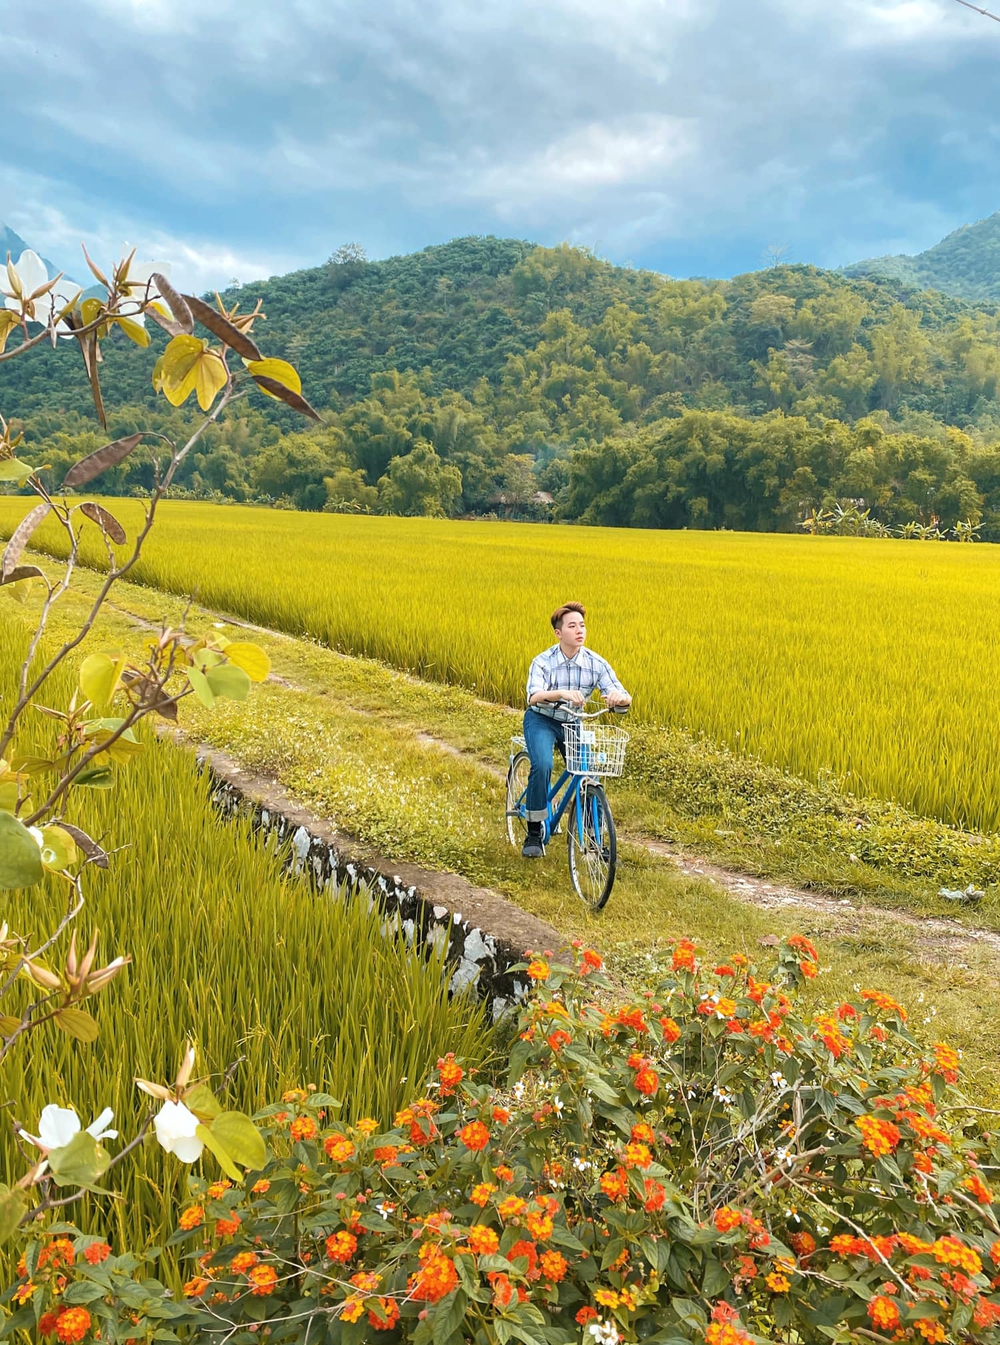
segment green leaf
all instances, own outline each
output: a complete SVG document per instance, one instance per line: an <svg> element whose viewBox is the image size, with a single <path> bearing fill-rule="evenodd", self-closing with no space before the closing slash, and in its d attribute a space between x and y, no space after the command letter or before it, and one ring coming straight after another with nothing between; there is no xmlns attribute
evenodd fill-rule
<svg viewBox="0 0 1000 1345"><path fill-rule="evenodd" d="M271 664L268 655L261 647L251 642L229 642L225 647L225 656L229 662L246 672L252 682L263 682L270 673Z"/></svg>
<svg viewBox="0 0 1000 1345"><path fill-rule="evenodd" d="M192 688L199 700L208 708L212 708L215 698L214 694L204 674L192 667L185 670Z"/></svg>
<svg viewBox="0 0 1000 1345"><path fill-rule="evenodd" d="M0 1018L0 1037L7 1038L13 1035L20 1025L22 1021L19 1017L12 1015L2 1015Z"/></svg>
<svg viewBox="0 0 1000 1345"><path fill-rule="evenodd" d="M302 388L301 379L295 368L286 361L276 358L265 358L267 359L246 361L246 367L253 377L263 377L274 381L295 393L301 394ZM275 395L264 389L267 395Z"/></svg>
<svg viewBox="0 0 1000 1345"><path fill-rule="evenodd" d="M28 1201L27 1194L22 1190L9 1188L5 1185L0 1184L0 1244L9 1240L15 1231L21 1219L28 1209Z"/></svg>
<svg viewBox="0 0 1000 1345"><path fill-rule="evenodd" d="M109 1166L110 1158L103 1146L87 1132L82 1130L75 1135L67 1145L51 1151L48 1160L53 1177L59 1186L87 1187L93 1184Z"/></svg>
<svg viewBox="0 0 1000 1345"><path fill-rule="evenodd" d="M94 766L80 773L73 782L73 786L110 789L114 783L114 775L110 768L102 766L98 767Z"/></svg>
<svg viewBox="0 0 1000 1345"><path fill-rule="evenodd" d="M89 1281L78 1281L69 1285L62 1296L62 1301L69 1305L86 1305L95 1302L104 1297L107 1292L107 1288L100 1284Z"/></svg>
<svg viewBox="0 0 1000 1345"><path fill-rule="evenodd" d="M507 1083L509 1087L513 1087L523 1074L532 1051L532 1044L526 1041L518 1040L510 1051Z"/></svg>
<svg viewBox="0 0 1000 1345"><path fill-rule="evenodd" d="M96 748L106 745L105 750L96 756L95 760L109 759L118 764L127 764L129 760L145 751L145 745L136 741L130 729L116 737L114 729L99 729L95 732L88 728L88 737Z"/></svg>
<svg viewBox="0 0 1000 1345"><path fill-rule="evenodd" d="M164 378L173 382L180 382L187 376L197 360L207 347L207 342L192 335L182 334L173 338L168 344L161 357L161 373Z"/></svg>
<svg viewBox="0 0 1000 1345"><path fill-rule="evenodd" d="M25 463L15 458L0 460L0 483L8 484L12 483L20 485L32 475L36 469L33 465Z"/></svg>
<svg viewBox="0 0 1000 1345"><path fill-rule="evenodd" d="M209 1123L221 1113L222 1109L215 1095L210 1088L203 1084L198 1084L185 1093L183 1099L184 1103L199 1119Z"/></svg>
<svg viewBox="0 0 1000 1345"><path fill-rule="evenodd" d="M250 690L251 680L248 674L243 668L230 664L220 664L207 670L204 676L214 696L228 698L238 701L246 700Z"/></svg>
<svg viewBox="0 0 1000 1345"><path fill-rule="evenodd" d="M468 1299L463 1289L459 1288L446 1304L441 1305L434 1313L431 1321L433 1345L445 1345L460 1328L465 1318L468 1304Z"/></svg>
<svg viewBox="0 0 1000 1345"><path fill-rule="evenodd" d="M242 1182L243 1176L221 1143L207 1126L200 1124L196 1127L196 1135L213 1154L216 1158L226 1175L236 1182Z"/></svg>
<svg viewBox="0 0 1000 1345"><path fill-rule="evenodd" d="M115 321L133 343L144 348L150 344L150 337L144 326L130 318L118 317Z"/></svg>
<svg viewBox="0 0 1000 1345"><path fill-rule="evenodd" d="M86 1011L69 1007L56 1013L53 1020L60 1029L75 1039L85 1043L91 1043L99 1037L99 1028L95 1019Z"/></svg>
<svg viewBox="0 0 1000 1345"><path fill-rule="evenodd" d="M211 1132L233 1160L249 1170L261 1170L267 1163L267 1152L262 1136L249 1117L239 1111L227 1111L220 1114L211 1123Z"/></svg>
<svg viewBox="0 0 1000 1345"><path fill-rule="evenodd" d="M55 823L41 828L42 839L41 858L44 867L53 871L62 871L74 863L79 857L75 841L68 831Z"/></svg>
<svg viewBox="0 0 1000 1345"><path fill-rule="evenodd" d="M125 661L124 656L120 656L116 659L105 653L96 653L88 656L81 665L79 673L79 686L84 695L95 707L103 707L109 704L115 692Z"/></svg>
<svg viewBox="0 0 1000 1345"><path fill-rule="evenodd" d="M621 1254L626 1247L626 1242L620 1238L614 1238L607 1245L604 1251L601 1263L601 1271L606 1270Z"/></svg>
<svg viewBox="0 0 1000 1345"><path fill-rule="evenodd" d="M722 1293L730 1282L730 1272L718 1261L713 1258L707 1261L702 1284L702 1292L705 1297L711 1299Z"/></svg>
<svg viewBox="0 0 1000 1345"><path fill-rule="evenodd" d="M0 811L0 890L9 890L28 887L40 882L44 873L39 845L24 824L10 813Z"/></svg>

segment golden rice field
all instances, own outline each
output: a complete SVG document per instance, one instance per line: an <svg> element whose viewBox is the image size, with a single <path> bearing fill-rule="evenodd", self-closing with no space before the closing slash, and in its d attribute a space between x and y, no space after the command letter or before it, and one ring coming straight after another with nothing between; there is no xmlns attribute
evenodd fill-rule
<svg viewBox="0 0 1000 1345"><path fill-rule="evenodd" d="M450 1000L439 959L408 951L404 940L382 936L382 916L362 899L347 902L313 894L303 879L282 873L272 854L253 840L246 818L222 825L192 756L149 738L147 751L120 771L116 789L74 791L70 817L113 852L107 872L90 871L79 929L84 945L98 926L104 960L128 952L134 963L89 1004L102 1029L97 1042L81 1046L48 1023L26 1038L10 1059L7 1080L15 1100L13 1115L32 1132L46 1103L75 1106L86 1124L108 1105L125 1140L135 1135L146 1109L134 1077L170 1082L189 1039L199 1047L199 1069L218 1080L233 1065L229 1105L252 1111L309 1082L341 1099L345 1121L370 1114L386 1125L445 1051L481 1061L489 1046L478 1004L460 997ZM120 1172L115 1184L123 1198L104 1208L99 1223L122 1248L165 1237L172 1225L170 1194L183 1190L184 1172L150 1138ZM66 887L50 876L43 886L4 892L3 919L37 946L66 909ZM11 603L0 606L0 697L6 704L27 635ZM0 1182L21 1177L27 1164L8 1125L0 1126ZM34 717L21 751L43 751L50 741L50 720ZM53 704L66 704L72 681L59 673L46 694ZM4 1013L22 1010L13 994L4 1000Z"/></svg>
<svg viewBox="0 0 1000 1345"><path fill-rule="evenodd" d="M1000 718L1000 548L753 534L642 531L321 515L176 502L166 504L137 579L256 621L440 680L460 683L492 698L520 704L528 659L552 640L547 614L559 603L574 597L588 604L591 645L614 662L644 721L686 727L810 778L829 771L851 792L895 799L919 812L982 830L1000 828L1000 762L995 742ZM26 510L25 499L0 499L0 532L9 531ZM108 501L127 526L138 518L137 502ZM58 531L48 526L42 544L59 549Z"/></svg>

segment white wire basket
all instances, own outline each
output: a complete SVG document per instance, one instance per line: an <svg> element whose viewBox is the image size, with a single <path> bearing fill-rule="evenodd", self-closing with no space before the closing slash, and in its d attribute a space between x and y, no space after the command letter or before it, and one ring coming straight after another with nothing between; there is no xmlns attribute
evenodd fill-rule
<svg viewBox="0 0 1000 1345"><path fill-rule="evenodd" d="M628 732L616 726L607 725L567 723L565 730L566 769L573 774L601 777L619 777L623 772L626 746L629 740Z"/></svg>

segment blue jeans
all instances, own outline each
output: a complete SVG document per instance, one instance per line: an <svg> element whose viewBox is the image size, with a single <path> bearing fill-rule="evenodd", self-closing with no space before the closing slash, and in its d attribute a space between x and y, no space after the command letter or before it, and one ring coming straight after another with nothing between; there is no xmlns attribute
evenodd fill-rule
<svg viewBox="0 0 1000 1345"><path fill-rule="evenodd" d="M564 743L564 724L530 708L524 713L524 735L526 747L531 763L526 795L527 819L531 822L543 822L547 816L549 791L555 746L563 753Z"/></svg>

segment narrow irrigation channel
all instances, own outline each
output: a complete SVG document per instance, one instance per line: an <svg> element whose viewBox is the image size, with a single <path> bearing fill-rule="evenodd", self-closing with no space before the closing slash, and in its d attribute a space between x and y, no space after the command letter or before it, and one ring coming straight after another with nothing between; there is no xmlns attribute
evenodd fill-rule
<svg viewBox="0 0 1000 1345"><path fill-rule="evenodd" d="M200 745L195 749L200 764L211 780L213 800L222 814L249 813L255 831L291 871L302 873L317 892L338 899L366 899L384 914L383 932L388 935L399 929L413 948L443 951L449 971L451 994L471 987L487 1003L493 1021L526 995L530 984L524 974L511 970L531 951L560 950L566 941L555 929L488 889L476 887L458 875L428 870L412 864L389 861L364 848L303 807L272 780L250 774L225 753Z"/></svg>

